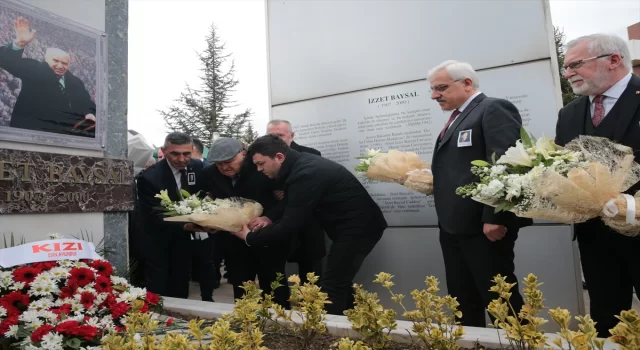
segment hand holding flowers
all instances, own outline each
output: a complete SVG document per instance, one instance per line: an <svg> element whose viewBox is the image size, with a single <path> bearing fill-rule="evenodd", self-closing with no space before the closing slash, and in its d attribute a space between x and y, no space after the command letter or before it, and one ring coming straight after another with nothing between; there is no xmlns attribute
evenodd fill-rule
<svg viewBox="0 0 640 350"><path fill-rule="evenodd" d="M494 207L496 211L512 211L518 216L548 220L566 223L580 223L599 216L605 223L620 233L631 235L640 234L640 224L637 219L640 215L640 196L637 192L635 197L622 193L640 181L640 165L634 162L634 154L631 148L617 144L605 138L586 136L582 136L572 141L563 148L554 144L552 140L542 137L537 140L522 128L520 140L496 161L494 156L491 163L483 160L473 161L471 171L478 177L479 182L457 188L456 193Z"/></svg>
<svg viewBox="0 0 640 350"><path fill-rule="evenodd" d="M180 191L181 200L176 202L172 201L168 194L167 190L163 190L155 197L160 199L160 204L168 217L163 220L167 221L178 222L185 222L197 225L204 228L204 230L192 225L185 225L185 230L195 231L198 232L203 231L212 233L218 230L232 232L239 231L242 227L261 215L263 210L262 206L257 202L242 198L212 199L208 196L201 199L197 194L192 195L184 190Z"/></svg>

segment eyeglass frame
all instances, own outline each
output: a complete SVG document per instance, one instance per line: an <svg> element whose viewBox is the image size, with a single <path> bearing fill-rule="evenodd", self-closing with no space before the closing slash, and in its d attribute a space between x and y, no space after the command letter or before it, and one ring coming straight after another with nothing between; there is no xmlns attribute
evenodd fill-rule
<svg viewBox="0 0 640 350"><path fill-rule="evenodd" d="M444 92L449 88L451 84L441 84L434 87L430 87L429 92L432 93L435 91L436 92L440 93L440 94ZM453 80L452 84L453 83L458 82L463 80L465 79L456 79L458 80Z"/></svg>
<svg viewBox="0 0 640 350"><path fill-rule="evenodd" d="M568 64L563 65L562 69L566 72L567 69L576 70L582 67L583 64L589 61L595 60L600 58L609 57L616 54L617 53L608 53L610 54L605 54L597 56L595 56L587 58L572 62ZM620 58L623 58L622 54Z"/></svg>

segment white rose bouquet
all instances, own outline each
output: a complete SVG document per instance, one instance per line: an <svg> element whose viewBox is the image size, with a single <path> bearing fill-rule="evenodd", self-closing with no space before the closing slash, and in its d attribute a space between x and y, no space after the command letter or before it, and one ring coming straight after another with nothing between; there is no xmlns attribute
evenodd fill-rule
<svg viewBox="0 0 640 350"><path fill-rule="evenodd" d="M376 181L397 183L415 191L426 194L431 194L433 191L433 176L430 169L430 164L420 159L416 153L391 150L387 153L380 152L380 150L369 150L365 156L357 157L361 161L354 169L357 173L370 179Z"/></svg>
<svg viewBox="0 0 640 350"><path fill-rule="evenodd" d="M542 137L537 140L522 128L520 140L496 161L494 156L491 163L481 160L472 161L472 173L478 176L479 182L457 188L456 193L464 197L470 197L479 202L495 207L497 211L512 211L518 216L556 221L566 223L579 223L600 216L607 225L624 234L633 235L640 233L640 225L637 219L640 214L637 210L640 206L639 193L634 197L623 193L640 180L640 165L634 162L633 150L604 138L585 136L581 136L563 147L557 146L552 140Z"/></svg>
<svg viewBox="0 0 640 350"><path fill-rule="evenodd" d="M183 190L180 192L182 200L174 202L170 199L167 190L163 190L155 197L161 200L161 205L167 216L164 220L174 222L186 222L193 223L202 227L215 229L223 231L234 232L240 231L244 225L248 224L253 219L261 216L263 208L260 203L250 200L242 198L214 199L207 196L201 199L196 193L192 195Z"/></svg>

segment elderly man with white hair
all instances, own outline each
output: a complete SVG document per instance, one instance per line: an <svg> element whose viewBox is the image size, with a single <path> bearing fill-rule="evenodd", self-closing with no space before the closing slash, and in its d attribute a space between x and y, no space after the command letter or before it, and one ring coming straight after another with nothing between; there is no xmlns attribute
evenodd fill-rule
<svg viewBox="0 0 640 350"><path fill-rule="evenodd" d="M87 91L82 80L71 73L69 69L71 57L68 53L58 48L47 48L43 62L28 58L22 57L25 47L35 39L36 29L31 29L28 20L20 16L15 22L16 37L12 42L0 48L0 67L22 80L22 88L14 107L10 123L10 127L89 137L95 137L96 114L96 105Z"/></svg>
<svg viewBox="0 0 640 350"><path fill-rule="evenodd" d="M456 194L456 189L477 180L470 170L470 162L480 159L490 160L494 152L499 157L519 139L522 120L517 108L507 100L488 97L479 90L479 80L472 66L467 63L455 61L446 61L429 71L428 77L432 93L431 98L436 101L449 117L437 139L432 161L432 170L434 177L434 197L440 232L439 236L444 259L448 293L458 300L462 314L461 323L466 326L486 327L485 310L496 294L489 291L494 276L501 274L511 283L517 283L514 261L514 248L519 229L532 224L531 219L520 219L510 212L495 213L493 208ZM515 285L511 301L516 312L523 306L523 299Z"/></svg>
<svg viewBox="0 0 640 350"><path fill-rule="evenodd" d="M575 39L567 44L567 50L565 54L564 75L570 82L574 93L582 95L560 110L556 130L556 143L562 146L581 135L604 137L632 148L636 156L635 161L640 161L640 78L631 75L631 59L627 43L621 38L613 35L601 34L594 34ZM622 235L605 226L599 218L573 226L577 238L584 275L590 298L590 314L596 323L599 337L609 337L609 331L619 322L614 316L632 307L633 289L640 293L640 238L634 238ZM640 190L640 182L631 188L627 193L632 194Z"/></svg>

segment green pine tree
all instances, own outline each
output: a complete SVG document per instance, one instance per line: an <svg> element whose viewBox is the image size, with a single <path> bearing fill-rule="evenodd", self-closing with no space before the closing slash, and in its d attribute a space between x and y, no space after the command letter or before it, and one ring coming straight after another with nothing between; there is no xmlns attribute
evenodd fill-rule
<svg viewBox="0 0 640 350"><path fill-rule="evenodd" d="M235 102L231 100L231 96L239 81L234 77L235 71L235 64L230 54L225 53L225 44L221 42L216 30L216 26L212 23L209 34L205 38L207 45L206 49L198 54L202 67L201 85L200 89L195 89L187 85L186 89L168 110L160 112L164 119L167 127L171 130L184 132L203 141L206 146L210 145L213 134L217 132L220 136L227 137L241 138L252 113L250 108L237 115L231 116L226 112L229 108L236 107Z"/></svg>

